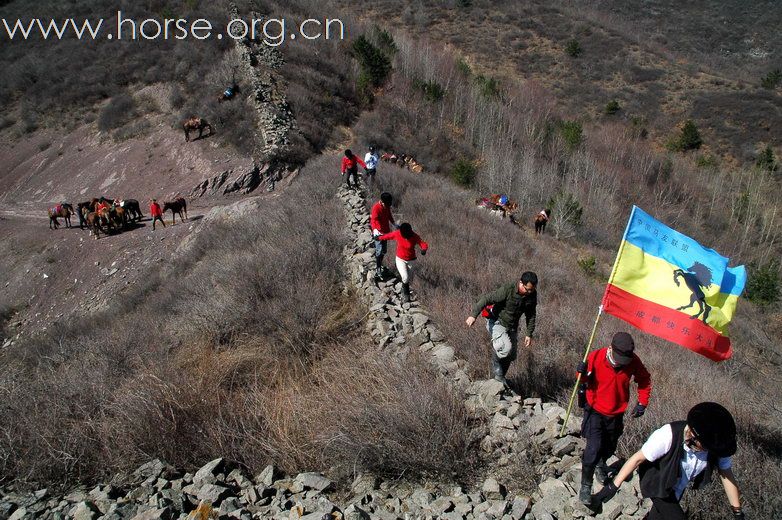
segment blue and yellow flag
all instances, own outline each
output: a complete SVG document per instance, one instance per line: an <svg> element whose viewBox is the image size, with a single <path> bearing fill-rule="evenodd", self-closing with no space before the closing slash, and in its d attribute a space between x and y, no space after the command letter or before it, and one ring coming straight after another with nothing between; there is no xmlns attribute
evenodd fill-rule
<svg viewBox="0 0 782 520"><path fill-rule="evenodd" d="M644 331L678 344L716 361L728 360L732 355L732 348L727 333L727 326L734 314L737 302L746 282L745 266L728 267L728 259L658 221L634 205L603 300L604 311L619 318Z"/></svg>

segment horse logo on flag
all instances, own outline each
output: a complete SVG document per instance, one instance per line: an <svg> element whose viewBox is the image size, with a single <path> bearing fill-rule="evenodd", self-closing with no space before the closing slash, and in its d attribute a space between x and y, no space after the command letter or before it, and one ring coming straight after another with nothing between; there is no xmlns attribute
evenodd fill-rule
<svg viewBox="0 0 782 520"><path fill-rule="evenodd" d="M686 270L682 269L676 269L673 273L673 279L677 286L681 286L679 278L683 278L687 287L692 293L689 304L677 308L676 310L683 310L691 308L697 303L699 308L696 314L691 316L691 319L696 319L702 315L702 321L706 323L712 307L706 303L706 297L702 289L709 287L712 283L712 272L708 267L696 261L693 265Z"/></svg>

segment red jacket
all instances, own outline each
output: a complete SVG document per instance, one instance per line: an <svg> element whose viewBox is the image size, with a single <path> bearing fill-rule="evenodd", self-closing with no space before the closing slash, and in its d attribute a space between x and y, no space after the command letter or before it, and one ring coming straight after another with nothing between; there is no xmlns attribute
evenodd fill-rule
<svg viewBox="0 0 782 520"><path fill-rule="evenodd" d="M395 222L389 206L387 208L382 202L378 202L373 205L371 211L370 226L372 230L377 230L382 234L389 233L391 230L390 224Z"/></svg>
<svg viewBox="0 0 782 520"><path fill-rule="evenodd" d="M397 243L396 256L403 260L408 261L416 259L415 246L418 244L423 251L428 251L428 244L421 239L417 234L413 233L412 238L407 239L402 236L400 231L398 229L390 233L378 237L379 240L395 240Z"/></svg>
<svg viewBox="0 0 782 520"><path fill-rule="evenodd" d="M156 202L154 202L150 204L150 213L153 218L156 217L161 217L162 215L162 211L160 205Z"/></svg>
<svg viewBox="0 0 782 520"><path fill-rule="evenodd" d="M638 386L638 401L641 405L648 406L651 389L651 376L637 355L633 354L633 360L626 366L616 369L611 365L607 358L607 347L591 352L587 360L587 388L586 397L589 404L594 410L603 415L610 416L616 416L624 413L628 405L630 390L630 382L633 378Z"/></svg>
<svg viewBox="0 0 782 520"><path fill-rule="evenodd" d="M366 168L366 165L363 160L353 154L353 158L344 157L343 155L342 162L341 171L343 175L348 169L354 169L357 163L361 165L362 167Z"/></svg>

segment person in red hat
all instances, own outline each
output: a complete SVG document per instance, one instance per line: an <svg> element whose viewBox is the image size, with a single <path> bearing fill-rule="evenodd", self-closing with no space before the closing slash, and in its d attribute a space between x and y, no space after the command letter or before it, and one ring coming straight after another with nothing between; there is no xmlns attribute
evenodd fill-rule
<svg viewBox="0 0 782 520"><path fill-rule="evenodd" d="M582 457L582 474L579 501L590 506L594 474L597 470L600 483L614 475L607 465L607 459L615 453L619 439L624 429L624 415L629 402L631 381L635 380L638 387L638 403L632 413L633 418L641 417L648 405L651 391L651 376L640 359L634 352L634 341L630 334L618 331L613 337L610 346L591 352L586 361L581 363L578 368L586 389L581 435L587 441Z"/></svg>
<svg viewBox="0 0 782 520"><path fill-rule="evenodd" d="M729 411L719 404L712 402L703 402L696 405L689 411L686 421L676 421L663 426L651 434L640 450L628 459L614 479L608 482L602 490L593 497L594 503L605 503L614 497L622 483L630 477L635 469L639 469L641 494L652 501L651 509L645 518L649 520L682 520L687 518L679 502L690 482L694 489L700 489L711 481L715 469L719 475L734 517L738 520L744 520L745 516L741 504L739 488L732 471L731 458L737 450L735 421Z"/></svg>

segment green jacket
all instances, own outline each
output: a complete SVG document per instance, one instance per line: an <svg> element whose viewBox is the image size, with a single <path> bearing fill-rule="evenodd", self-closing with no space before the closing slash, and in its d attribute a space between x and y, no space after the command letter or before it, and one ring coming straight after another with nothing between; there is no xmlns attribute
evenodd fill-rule
<svg viewBox="0 0 782 520"><path fill-rule="evenodd" d="M518 294L517 281L502 285L494 291L483 295L474 307L472 316L477 318L485 306L494 304L493 314L498 317L499 323L509 330L516 330L522 315L526 316L527 336L532 337L535 328L536 318L537 293L522 295Z"/></svg>

